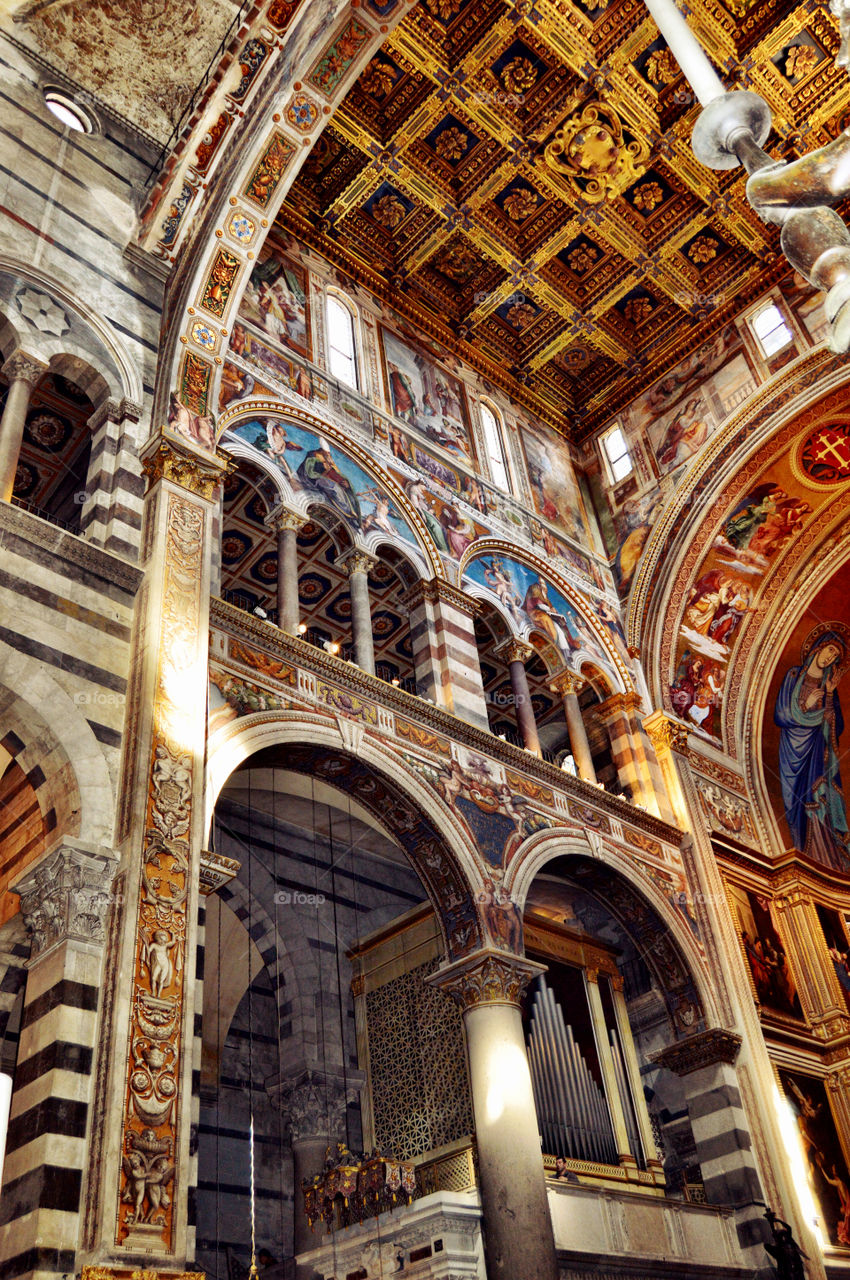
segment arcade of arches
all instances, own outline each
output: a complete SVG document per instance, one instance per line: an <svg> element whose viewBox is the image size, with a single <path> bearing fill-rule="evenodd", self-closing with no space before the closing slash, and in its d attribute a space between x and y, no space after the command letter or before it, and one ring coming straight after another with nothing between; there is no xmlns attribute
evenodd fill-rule
<svg viewBox="0 0 850 1280"><path fill-rule="evenodd" d="M0 5L3 88L0 303L0 1280L609 1280L850 1279L850 828L843 695L850 680L850 377L838 305L785 260L794 237L750 203L744 169L706 169L690 145L700 109L677 60L694 61L637 0L219 0L162 6L142 20L131 1ZM838 20L824 5L778 0L692 0L686 19L727 88L759 93L774 121L764 145L775 162L846 148L847 92Z"/></svg>

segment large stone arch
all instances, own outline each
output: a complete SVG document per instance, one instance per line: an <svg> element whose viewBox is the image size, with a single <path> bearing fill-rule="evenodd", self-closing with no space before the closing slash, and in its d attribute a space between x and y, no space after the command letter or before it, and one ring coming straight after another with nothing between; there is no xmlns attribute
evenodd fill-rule
<svg viewBox="0 0 850 1280"><path fill-rule="evenodd" d="M211 738L208 755L206 828L210 824L217 795L234 770L256 752L271 746L287 746L285 767L295 772L320 776L323 782L340 787L374 815L406 853L433 906L442 932L447 958L458 959L484 944L488 934L481 921L479 895L488 872L472 849L468 833L436 791L354 721L291 713L264 712L224 726Z"/></svg>
<svg viewBox="0 0 850 1280"><path fill-rule="evenodd" d="M702 1022L709 1026L720 1025L721 1019L707 968L706 955L693 929L651 878L639 870L630 852L616 850L610 842L598 840L591 846L586 836L568 828L557 828L534 834L527 839L512 860L504 884L504 889L522 912L533 880L549 861L566 856L592 863L598 880L596 887L627 932L639 942L664 991L672 1023L681 1037L698 1029L676 1015L679 995L688 998L687 985L672 986L659 968L662 949L667 953L663 938L690 979ZM653 914L663 929L654 942L647 937L641 938L634 921L630 923L611 903L605 892L619 885L625 886L630 898ZM626 900L619 894L623 907Z"/></svg>
<svg viewBox="0 0 850 1280"><path fill-rule="evenodd" d="M111 845L113 833L114 796L106 758L84 715L43 664L0 640L0 722L4 744L33 785L48 834L48 844L66 835L96 845ZM19 688L27 691L26 700L16 692Z"/></svg>
<svg viewBox="0 0 850 1280"><path fill-rule="evenodd" d="M307 513L315 498L305 500L305 496L292 489L279 469L272 470L259 450L237 439L222 440L224 433L251 419L273 417L326 437L385 491L417 539L415 547L399 537L397 547L408 554L417 551L426 568L423 577L446 578L445 567L421 517L412 507L402 489L383 467L363 448L333 424L315 413L286 406L281 401L252 398L230 407L222 414L219 424L219 439L234 457L243 458L262 468L276 485L282 501ZM377 530L364 537L359 531L355 540L366 549L373 550L388 538Z"/></svg>

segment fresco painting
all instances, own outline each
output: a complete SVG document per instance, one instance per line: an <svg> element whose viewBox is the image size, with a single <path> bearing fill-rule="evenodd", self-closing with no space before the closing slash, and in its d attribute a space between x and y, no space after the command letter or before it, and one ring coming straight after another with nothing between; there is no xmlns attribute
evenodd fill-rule
<svg viewBox="0 0 850 1280"><path fill-rule="evenodd" d="M302 266L284 255L272 245L267 245L263 250L247 284L240 308L240 315L258 327L275 342L309 359L311 354L307 271Z"/></svg>
<svg viewBox="0 0 850 1280"><path fill-rule="evenodd" d="M582 498L577 483L567 442L534 419L524 421L520 430L535 509L542 517L558 525L567 536L585 543L589 541L588 522Z"/></svg>
<svg viewBox="0 0 850 1280"><path fill-rule="evenodd" d="M382 336L389 401L393 414L423 434L431 441L459 459L470 464L474 462L464 390L457 379L443 370L427 355L406 343L390 331L382 330Z"/></svg>
<svg viewBox="0 0 850 1280"><path fill-rule="evenodd" d="M355 462L330 441L292 423L265 416L241 423L231 431L234 435L260 451L275 463L295 492L303 492L324 503L352 528L365 535L377 530L392 538L400 537L412 545L418 545L413 531L395 507L389 494Z"/></svg>
<svg viewBox="0 0 850 1280"><path fill-rule="evenodd" d="M743 952L752 976L758 999L765 1012L771 1011L802 1020L803 1016L793 976L788 963L785 948L773 922L770 903L767 899L738 886L728 885L729 893Z"/></svg>
<svg viewBox="0 0 850 1280"><path fill-rule="evenodd" d="M850 871L850 830L842 772L846 778L850 765L841 696L847 687L846 675L850 659L850 627L847 623L847 601L850 594L850 566L845 566L829 580L802 614L782 651L769 686L762 734L764 775L781 831L789 846L796 848L817 862L840 871Z"/></svg>
<svg viewBox="0 0 850 1280"><path fill-rule="evenodd" d="M810 1191L820 1210L825 1233L832 1245L850 1245L850 1173L836 1130L823 1080L782 1069L779 1073L783 1091L794 1121L806 1167Z"/></svg>
<svg viewBox="0 0 850 1280"><path fill-rule="evenodd" d="M270 377L307 399L312 399L314 394L312 381L306 369L298 362L278 352L252 332L243 324L234 324L230 342L230 352L244 363L250 365L262 376ZM243 392L243 396L257 393L253 388ZM245 373L242 378L247 381L252 375Z"/></svg>
<svg viewBox="0 0 850 1280"><path fill-rule="evenodd" d="M472 561L465 570L465 579L484 588L511 617L520 630L530 629L538 631L557 648L566 665L570 662L574 653L580 650L591 655L605 665L609 665L609 659L592 627L564 597L560 592L535 570L517 561L501 555L486 555Z"/></svg>
<svg viewBox="0 0 850 1280"><path fill-rule="evenodd" d="M438 551L457 562L473 542L490 534L487 529L473 520L468 514L441 494L436 486L430 484L422 477L411 477L394 472L394 478L403 489L413 509L417 511L424 522L432 540Z"/></svg>

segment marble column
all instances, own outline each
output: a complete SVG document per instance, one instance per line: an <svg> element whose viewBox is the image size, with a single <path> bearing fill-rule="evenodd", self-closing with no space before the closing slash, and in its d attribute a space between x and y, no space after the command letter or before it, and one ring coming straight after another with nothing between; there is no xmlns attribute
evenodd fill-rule
<svg viewBox="0 0 850 1280"><path fill-rule="evenodd" d="M138 560L138 548L143 513L145 484L138 453L136 436L143 407L125 398L120 401L108 399L100 403L88 421L92 436L85 495L80 518L80 532L89 541L134 562Z"/></svg>
<svg viewBox="0 0 850 1280"><path fill-rule="evenodd" d="M688 726L669 717L659 709L647 717L642 722L654 752L664 786L659 794L661 817L667 821L671 821L683 830L691 830L692 820L674 753L683 756L687 755Z"/></svg>
<svg viewBox="0 0 850 1280"><path fill-rule="evenodd" d="M850 1031L847 1003L829 954L815 904L807 885L800 882L797 866L792 866L780 872L774 884L777 924L794 977L803 1013L820 1040L827 1040L847 1036Z"/></svg>
<svg viewBox="0 0 850 1280"><path fill-rule="evenodd" d="M535 652L532 647L518 640L512 638L495 650L495 656L499 657L508 665L516 714L517 724L524 748L539 756L542 754L525 665Z"/></svg>
<svg viewBox="0 0 850 1280"><path fill-rule="evenodd" d="M659 809L648 761L648 746L638 714L641 700L634 691L612 694L595 708L608 732L612 756L623 791L632 802L659 816Z"/></svg>
<svg viewBox="0 0 850 1280"><path fill-rule="evenodd" d="M190 442L156 434L141 452L148 480L142 540L143 584L130 668L130 689L136 691L134 730L125 735L121 796L114 825L119 864L115 880L116 896L107 943L100 1046L97 1050L83 1227L76 1266L123 1267L128 1257L144 1258L146 1268L181 1272L194 1254L194 1226L190 1214L190 1191L193 1184L193 1078L196 1019L202 1012L202 983L197 973L201 863L205 830L203 803L212 531L219 486L231 463L225 455L201 451ZM173 1166L167 1197L161 1194L161 1172Z"/></svg>
<svg viewBox="0 0 850 1280"><path fill-rule="evenodd" d="M345 567L349 575L349 584L355 657L358 666L370 674L375 675L375 661L368 579L368 574L377 563L374 558L358 549L337 561Z"/></svg>
<svg viewBox="0 0 850 1280"><path fill-rule="evenodd" d="M481 606L459 588L439 579L418 581L404 598L403 604L409 609L410 628L417 692L466 722L488 732L489 724L474 626L474 620Z"/></svg>
<svg viewBox="0 0 850 1280"><path fill-rule="evenodd" d="M291 635L297 635L300 618L298 555L297 536L299 531L307 522L307 517L300 513L279 508L269 516L267 522L277 535L277 597L278 627Z"/></svg>
<svg viewBox="0 0 850 1280"><path fill-rule="evenodd" d="M630 1026L622 976L611 978L612 995L625 1070L634 1103L634 1110L647 1169L663 1175L663 1159L659 1158L657 1144L644 1094L639 1063Z"/></svg>
<svg viewBox="0 0 850 1280"><path fill-rule="evenodd" d="M47 364L19 348L4 363L1 370L9 385L0 425L0 500L7 502L11 500L26 420L27 413L34 388L48 368Z"/></svg>
<svg viewBox="0 0 850 1280"><path fill-rule="evenodd" d="M438 971L427 980L453 997L462 1011L467 1047L479 1167L486 1266L489 1280L557 1280L559 1273L540 1148L539 1130L524 1039L520 1003L523 987L545 968L527 959L481 950Z"/></svg>
<svg viewBox="0 0 850 1280"><path fill-rule="evenodd" d="M579 777L595 784L597 779L587 734L577 696L585 684L584 679L571 670L567 669L556 675L550 686L551 691L561 694L564 705L571 751L576 763Z"/></svg>
<svg viewBox="0 0 850 1280"><path fill-rule="evenodd" d="M12 1274L24 1274L44 1280L60 1266L73 1274L75 1246L79 1236L79 1216L83 1211L82 1180L88 1156L88 1137L94 1112L94 1089L99 1009L103 1006L104 954L117 858L114 851L67 838L25 869L12 891L20 896L22 918L31 938L15 1077L7 1134L3 1192L5 1211L0 1217L0 1253Z"/></svg>

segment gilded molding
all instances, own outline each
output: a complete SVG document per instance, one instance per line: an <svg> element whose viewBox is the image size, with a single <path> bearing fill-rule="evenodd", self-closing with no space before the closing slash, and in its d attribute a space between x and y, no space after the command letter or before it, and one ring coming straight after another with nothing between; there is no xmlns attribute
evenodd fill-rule
<svg viewBox="0 0 850 1280"><path fill-rule="evenodd" d="M657 754L670 751L687 756L688 752L687 744L689 733L689 726L675 720L659 711L654 713L643 720L643 726L646 731L652 746Z"/></svg>
<svg viewBox="0 0 850 1280"><path fill-rule="evenodd" d="M206 1273L193 1271L170 1271L158 1269L142 1269L127 1267L116 1267L100 1265L83 1265L81 1272L81 1280L206 1280Z"/></svg>
<svg viewBox="0 0 850 1280"><path fill-rule="evenodd" d="M217 448L215 456L203 456L187 447L164 427L160 436L156 438L154 449L148 447L141 455L142 470L148 478L148 489L158 482L164 479L208 501L212 499L219 484L226 475L236 470L237 464L226 451Z"/></svg>

